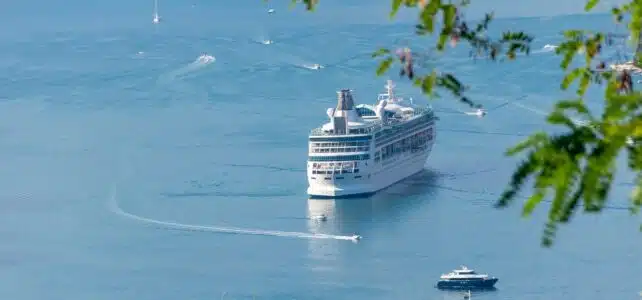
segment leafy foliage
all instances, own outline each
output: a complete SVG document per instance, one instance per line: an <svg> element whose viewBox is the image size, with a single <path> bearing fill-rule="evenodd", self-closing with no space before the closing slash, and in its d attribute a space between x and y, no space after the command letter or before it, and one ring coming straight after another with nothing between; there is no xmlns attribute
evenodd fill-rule
<svg viewBox="0 0 642 300"><path fill-rule="evenodd" d="M628 155L628 167L638 174L631 196L631 212L636 213L642 205L642 121L642 93L636 92L622 94L619 79L610 71L599 71L591 66L608 34L581 30L569 30L564 32L565 40L555 51L561 58L560 67L567 73L560 85L561 90L567 90L576 83L576 99L559 101L547 118L548 123L566 128L565 133L552 135L542 132L538 132L506 151L507 156L523 155L524 159L517 167L496 206L504 207L512 203L528 182L535 189L523 206L522 215L529 216L541 202L548 198L553 198L542 238L543 246L551 246L559 224L567 223L576 212L582 210L589 213L599 212L605 207L616 172L616 157L624 152ZM504 58L511 60L516 58L518 53L529 54L532 37L524 32L506 32L494 40L485 35L494 16L488 13L483 20L471 28L458 18L458 9L470 3L464 0L456 4L442 0L392 0L391 18L403 7L419 9L419 19L416 28L416 35L432 35L438 32L437 51L445 51L447 42L457 40L468 43L474 56L486 56L493 60ZM445 89L462 101L472 106L478 106L465 96L466 87L452 74L433 71L410 79L428 96L436 96L435 89ZM631 2L612 9L615 21L622 22L625 15L631 16L627 26L633 41L637 44L642 26L642 1L631 0ZM591 113L583 99L591 83L603 84L604 88L604 112L598 116ZM408 60L388 49L379 49L372 56L381 59L377 74L383 74L399 61L409 69ZM579 56L584 58L584 66L571 69L572 61ZM590 12L601 0L588 0L584 9ZM302 0L309 11L314 8L319 0ZM578 115L590 125L580 124L568 115ZM636 57L635 61L642 61L642 57ZM635 143L627 143L628 138Z"/></svg>

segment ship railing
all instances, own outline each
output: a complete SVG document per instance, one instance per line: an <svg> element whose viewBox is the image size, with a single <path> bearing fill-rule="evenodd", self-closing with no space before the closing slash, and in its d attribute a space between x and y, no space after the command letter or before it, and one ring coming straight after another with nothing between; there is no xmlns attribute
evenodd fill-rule
<svg viewBox="0 0 642 300"><path fill-rule="evenodd" d="M378 122L368 127L364 128L365 132L360 134L370 134L374 132L378 131L387 127L393 126L401 122L401 120L392 118L394 119L389 119L385 122ZM318 127L311 130L310 135L315 136L329 136L352 135L356 135L351 133L349 134L337 134L332 132L328 132L324 131L322 127ZM412 116L422 115L433 111L431 107L416 107Z"/></svg>
<svg viewBox="0 0 642 300"><path fill-rule="evenodd" d="M383 123L378 123L376 124L375 124L365 128L360 128L364 130L364 132L356 134L355 133L343 134L345 133L339 134L332 132L328 132L324 131L322 127L315 128L311 130L310 135L315 136L330 136L351 135L355 135L370 134L377 131L381 129L385 126Z"/></svg>
<svg viewBox="0 0 642 300"><path fill-rule="evenodd" d="M320 167L317 169L326 171L331 170L334 172L335 171L352 170L353 174L356 167L356 163L347 162L343 162L338 165L330 166L326 166Z"/></svg>

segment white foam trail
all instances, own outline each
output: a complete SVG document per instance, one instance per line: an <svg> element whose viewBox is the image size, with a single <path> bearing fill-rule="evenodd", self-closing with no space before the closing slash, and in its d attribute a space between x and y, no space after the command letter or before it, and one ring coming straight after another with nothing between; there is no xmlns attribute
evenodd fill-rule
<svg viewBox="0 0 642 300"><path fill-rule="evenodd" d="M527 106L523 104L514 102L511 103L516 106L524 109L537 114L544 116L548 116L549 114L543 111L533 107ZM578 119L574 118L570 118L573 123L578 126L585 126L590 125L588 121Z"/></svg>
<svg viewBox="0 0 642 300"><path fill-rule="evenodd" d="M200 56L192 62L187 65L176 70L172 71L165 75L168 79L172 79L179 76L184 75L188 73L193 72L215 62L216 58L213 56L204 54Z"/></svg>
<svg viewBox="0 0 642 300"><path fill-rule="evenodd" d="M260 38L262 39L257 39L253 40L254 42L265 45L269 45L274 44L274 41L268 38Z"/></svg>
<svg viewBox="0 0 642 300"><path fill-rule="evenodd" d="M524 105L520 103L512 102L512 104L516 106L534 113L544 116L548 116L548 113L545 112L539 109Z"/></svg>
<svg viewBox="0 0 642 300"><path fill-rule="evenodd" d="M310 239L324 239L347 240L351 241L354 240L352 236L347 236L323 234L316 234L300 232L275 231L269 230L247 229L231 227L209 226L185 224L173 222L169 222L152 219L139 216L124 211L118 206L114 192L110 199L109 207L111 211L119 215L141 222L155 224L171 228L194 231L200 231L218 233L241 234L286 237Z"/></svg>
<svg viewBox="0 0 642 300"><path fill-rule="evenodd" d="M555 51L558 47L557 45L547 44L541 48L541 49L533 51L532 53L536 54L543 53L547 53Z"/></svg>
<svg viewBox="0 0 642 300"><path fill-rule="evenodd" d="M310 69L313 66L314 62L299 56L290 53L286 53L281 60L288 64L292 65L297 67Z"/></svg>
<svg viewBox="0 0 642 300"><path fill-rule="evenodd" d="M324 68L325 67L321 65L311 64L303 64L301 65L296 65L299 67L310 70L319 70Z"/></svg>
<svg viewBox="0 0 642 300"><path fill-rule="evenodd" d="M546 44L542 49L536 50L531 53L536 54L547 53L555 51L556 48L557 50L557 45Z"/></svg>

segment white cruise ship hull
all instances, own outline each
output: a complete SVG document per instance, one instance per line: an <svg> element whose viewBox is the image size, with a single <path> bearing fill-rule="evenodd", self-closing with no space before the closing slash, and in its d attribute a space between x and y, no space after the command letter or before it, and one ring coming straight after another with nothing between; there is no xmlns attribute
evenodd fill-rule
<svg viewBox="0 0 642 300"><path fill-rule="evenodd" d="M326 175L312 174L312 162L308 162L307 174L309 186L307 192L310 197L317 198L335 198L365 196L373 194L422 171L431 152L434 142L434 138L429 143L425 149L412 153L405 153L382 163L375 163L373 159L368 160L366 165L360 166L360 173L356 174Z"/></svg>

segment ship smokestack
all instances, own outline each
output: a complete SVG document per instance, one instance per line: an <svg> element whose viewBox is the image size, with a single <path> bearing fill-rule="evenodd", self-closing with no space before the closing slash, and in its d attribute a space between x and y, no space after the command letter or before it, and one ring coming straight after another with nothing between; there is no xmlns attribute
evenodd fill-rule
<svg viewBox="0 0 642 300"><path fill-rule="evenodd" d="M335 134L348 134L348 128L349 114L350 112L354 113L354 101L350 89L343 89L337 92L337 106L334 112L332 119L333 129Z"/></svg>
<svg viewBox="0 0 642 300"><path fill-rule="evenodd" d="M354 108L354 101L350 90L348 89L343 89L337 92L337 106L336 110L339 111L346 111L353 110Z"/></svg>

